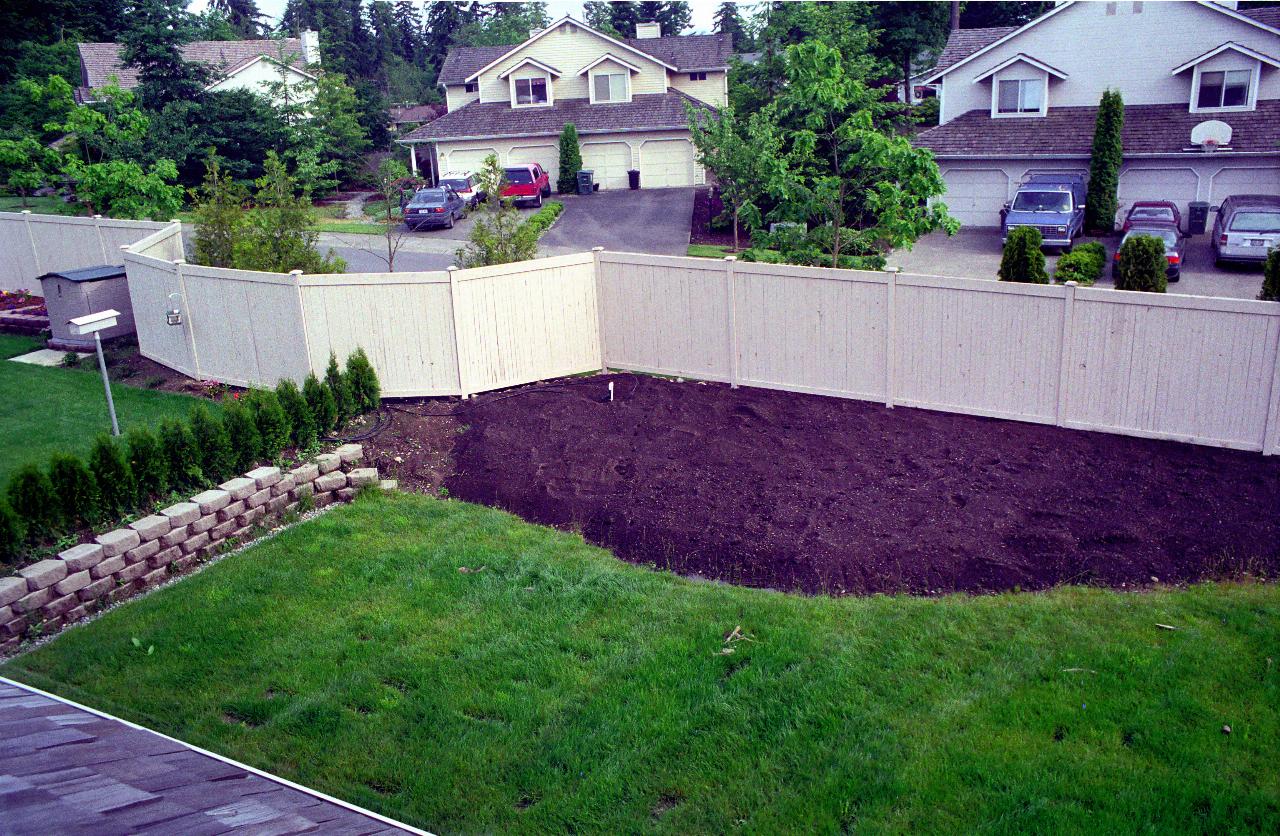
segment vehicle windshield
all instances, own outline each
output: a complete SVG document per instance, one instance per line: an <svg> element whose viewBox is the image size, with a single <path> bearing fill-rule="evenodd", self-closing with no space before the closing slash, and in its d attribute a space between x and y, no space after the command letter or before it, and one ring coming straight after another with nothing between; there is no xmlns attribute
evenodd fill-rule
<svg viewBox="0 0 1280 836"><path fill-rule="evenodd" d="M1012 205L1013 211L1040 212L1071 212L1071 197L1068 192L1056 191L1021 191L1016 196Z"/></svg>
<svg viewBox="0 0 1280 836"><path fill-rule="evenodd" d="M1280 232L1280 211L1242 211L1235 214L1231 221L1230 230L1237 232L1248 232L1275 233Z"/></svg>
<svg viewBox="0 0 1280 836"><path fill-rule="evenodd" d="M1163 220L1171 222L1174 220L1174 213L1172 209L1168 207L1135 207L1131 211L1129 216L1130 220Z"/></svg>
<svg viewBox="0 0 1280 836"><path fill-rule="evenodd" d="M424 205L441 205L445 203L446 199L446 193L444 189L436 188L431 189L423 189L416 192L409 204L416 206Z"/></svg>
<svg viewBox="0 0 1280 836"><path fill-rule="evenodd" d="M1125 235L1121 243L1121 246L1131 238L1142 235L1159 238L1164 242L1165 248L1167 250L1175 248L1178 242L1178 236L1176 232L1171 229L1134 229Z"/></svg>
<svg viewBox="0 0 1280 836"><path fill-rule="evenodd" d="M457 178L447 178L440 181L440 186L447 186L459 191L464 191L470 188L470 184L465 179Z"/></svg>
<svg viewBox="0 0 1280 836"><path fill-rule="evenodd" d="M533 183L533 178L531 173L528 169L522 168L505 169L506 179L512 184L521 185Z"/></svg>

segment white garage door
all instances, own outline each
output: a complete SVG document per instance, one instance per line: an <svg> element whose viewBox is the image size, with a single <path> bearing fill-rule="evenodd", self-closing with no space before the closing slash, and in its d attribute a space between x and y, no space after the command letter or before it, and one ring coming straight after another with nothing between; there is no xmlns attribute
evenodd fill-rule
<svg viewBox="0 0 1280 836"><path fill-rule="evenodd" d="M534 163L540 164L549 176L553 189L559 174L559 157L558 146L554 145L522 145L514 146L508 151L507 165L516 165Z"/></svg>
<svg viewBox="0 0 1280 836"><path fill-rule="evenodd" d="M496 153L493 148L467 148L448 151L441 163L441 173L462 172L474 173L480 171L483 165L484 159L490 154Z"/></svg>
<svg viewBox="0 0 1280 836"><path fill-rule="evenodd" d="M584 143L581 147L584 169L593 170L595 182L599 183L601 189L610 189L627 188L629 184L627 172L631 166L631 152L629 146L622 142L602 142L598 143Z"/></svg>
<svg viewBox="0 0 1280 836"><path fill-rule="evenodd" d="M967 227L998 227L1000 223L1000 211L1008 199L1008 177L1002 170L996 169L969 170L965 169L951 169L943 175L948 189L941 199L947 207L949 214Z"/></svg>
<svg viewBox="0 0 1280 836"><path fill-rule="evenodd" d="M1280 195L1280 165L1270 167L1226 168L1216 173L1213 177L1209 202L1213 205L1218 205L1229 196L1237 194L1261 194Z"/></svg>
<svg viewBox="0 0 1280 836"><path fill-rule="evenodd" d="M675 139L671 140L651 140L644 143L640 150L640 158L641 184L642 188L656 188L690 186L698 182L693 146L688 140Z"/></svg>
<svg viewBox="0 0 1280 836"><path fill-rule="evenodd" d="M1189 203L1197 199L1198 179L1195 172L1184 168L1134 168L1121 171L1118 189L1119 221L1123 219L1134 202L1139 201L1168 200L1177 205L1185 220Z"/></svg>

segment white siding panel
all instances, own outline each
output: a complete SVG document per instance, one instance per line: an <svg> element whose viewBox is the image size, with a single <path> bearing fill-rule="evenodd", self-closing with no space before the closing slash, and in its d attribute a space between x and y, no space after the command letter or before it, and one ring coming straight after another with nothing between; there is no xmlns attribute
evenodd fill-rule
<svg viewBox="0 0 1280 836"><path fill-rule="evenodd" d="M947 189L941 200L946 204L949 214L967 227L998 227L1000 223L1000 211L1007 200L1010 187L1010 176L1001 168L967 169L953 168L942 172Z"/></svg>
<svg viewBox="0 0 1280 836"><path fill-rule="evenodd" d="M641 188L660 188L689 186L703 182L702 170L696 164L692 142L685 139L657 139L643 142L640 149Z"/></svg>
<svg viewBox="0 0 1280 836"><path fill-rule="evenodd" d="M182 301L181 308L184 312L184 323L177 326L170 326L161 314L171 308L170 294L183 292L178 275L178 269L172 262L140 254L126 253L124 261L128 278L131 305L134 311L140 353L144 356L194 378L200 378L190 340L190 318L186 313L186 304Z"/></svg>
<svg viewBox="0 0 1280 836"><path fill-rule="evenodd" d="M627 171L631 168L631 147L625 142L582 142L581 147L584 169L592 170L595 182L599 183L601 189L614 189L627 188L629 184Z"/></svg>

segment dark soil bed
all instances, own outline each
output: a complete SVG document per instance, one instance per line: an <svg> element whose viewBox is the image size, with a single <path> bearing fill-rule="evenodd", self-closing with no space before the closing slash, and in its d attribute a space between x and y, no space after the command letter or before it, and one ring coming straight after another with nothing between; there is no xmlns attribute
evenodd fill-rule
<svg viewBox="0 0 1280 836"><path fill-rule="evenodd" d="M703 187L695 190L693 211L691 217L690 243L732 247L734 243L731 223L719 228L713 228L713 221L724 211L723 203L717 194L709 187ZM739 243L743 248L751 246L750 232L739 225Z"/></svg>
<svg viewBox="0 0 1280 836"><path fill-rule="evenodd" d="M1280 460L1251 453L880 405L841 399L615 374L481 397L457 409L464 427L455 450L455 473L446 483L452 496L506 508L532 521L572 528L629 561L744 585L830 593L989 591L1042 588L1068 583L1129 587L1249 574L1273 578L1280 567ZM616 382L617 401L601 402L608 379Z"/></svg>

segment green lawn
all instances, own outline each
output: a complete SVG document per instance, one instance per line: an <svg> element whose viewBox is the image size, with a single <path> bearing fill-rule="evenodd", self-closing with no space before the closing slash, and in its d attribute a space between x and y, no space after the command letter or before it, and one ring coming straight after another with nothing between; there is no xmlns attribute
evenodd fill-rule
<svg viewBox="0 0 1280 836"><path fill-rule="evenodd" d="M622 564L577 537L524 523L498 510L417 496L368 497L296 528L11 662L1 672L437 832L1013 832L1278 832L1280 825L1280 588L1266 585L1203 585L1188 590L1129 594L1084 589L972 598L811 598L688 581ZM738 626L748 641L724 641Z"/></svg>
<svg viewBox="0 0 1280 836"><path fill-rule="evenodd" d="M6 484L11 473L26 462L36 462L44 466L52 452L63 451L87 453L97 432L111 431L100 374L96 371L33 366L0 359L0 490ZM166 417L185 417L197 399L186 396L117 384L112 389L122 433L139 423L156 424ZM0 333L0 358L8 358L43 346L43 340Z"/></svg>
<svg viewBox="0 0 1280 836"><path fill-rule="evenodd" d="M16 195L0 194L0 211L9 212L20 212L25 208L36 214L78 215L84 214L80 205L68 203L57 196L37 197L28 197L27 206L23 207L21 198Z"/></svg>

